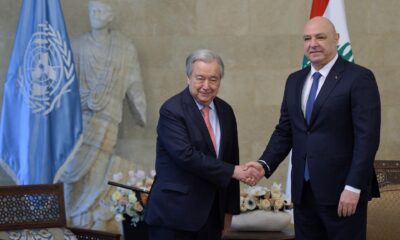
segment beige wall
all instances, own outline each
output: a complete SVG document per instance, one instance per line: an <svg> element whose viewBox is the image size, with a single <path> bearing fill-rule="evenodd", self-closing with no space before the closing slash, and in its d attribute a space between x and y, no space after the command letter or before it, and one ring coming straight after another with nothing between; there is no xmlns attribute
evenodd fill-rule
<svg viewBox="0 0 400 240"><path fill-rule="evenodd" d="M223 80L220 96L232 104L235 110L238 122L241 157L242 162L256 160L261 153L278 119L284 85L287 75L300 67L302 56L302 26L309 16L311 4L311 0L296 0L288 1L266 0L116 0L111 1L118 13L114 26L124 32L135 44L138 50L148 103L148 124L144 130L135 126L130 115L126 114L121 129L121 140L118 146L118 152L149 169L154 165L155 147L155 129L158 117L158 110L162 102L185 87L184 62L187 53L198 48L209 48L221 54L226 63L226 76ZM400 40L400 27L397 16L400 6L400 1L396 0L377 1L373 0L345 0L350 37L356 62L374 70L380 89L382 101L382 132L380 149L376 159L400 159L399 128L400 116L399 106L400 100L400 52L397 44ZM5 77L19 13L20 0L0 0L0 75L2 88ZM72 37L89 30L87 14L87 0L62 0L64 14L69 33ZM285 182L287 162L283 163L270 181Z"/></svg>

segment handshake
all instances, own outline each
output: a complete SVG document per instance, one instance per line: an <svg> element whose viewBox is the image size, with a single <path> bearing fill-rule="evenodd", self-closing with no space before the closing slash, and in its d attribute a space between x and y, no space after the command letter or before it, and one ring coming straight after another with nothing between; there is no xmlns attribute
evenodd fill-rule
<svg viewBox="0 0 400 240"><path fill-rule="evenodd" d="M240 165L236 165L234 170L233 177L234 178L248 185L253 186L257 184L265 174L264 168L263 167L260 163L253 161L254 162L250 162Z"/></svg>

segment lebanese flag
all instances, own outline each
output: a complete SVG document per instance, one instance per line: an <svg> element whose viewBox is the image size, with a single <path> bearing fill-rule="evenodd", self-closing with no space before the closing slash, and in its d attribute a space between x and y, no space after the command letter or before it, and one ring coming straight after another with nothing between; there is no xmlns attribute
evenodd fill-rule
<svg viewBox="0 0 400 240"><path fill-rule="evenodd" d="M312 8L311 10L310 19L316 16L323 16L329 19L334 25L336 29L340 36L339 39L338 51L339 55L343 57L346 61L354 62L354 60L350 42L350 40L347 28L346 16L345 12L345 8L343 0L313 0ZM306 57L304 57L303 62L303 68L309 65L310 63Z"/></svg>

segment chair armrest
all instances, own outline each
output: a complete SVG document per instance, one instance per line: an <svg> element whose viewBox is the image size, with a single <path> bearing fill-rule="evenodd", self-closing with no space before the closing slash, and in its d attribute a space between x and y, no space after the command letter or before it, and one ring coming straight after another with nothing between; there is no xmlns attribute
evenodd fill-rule
<svg viewBox="0 0 400 240"><path fill-rule="evenodd" d="M84 229L68 227L68 229L72 231L76 236L78 240L119 240L120 238L120 234L106 232L94 230Z"/></svg>

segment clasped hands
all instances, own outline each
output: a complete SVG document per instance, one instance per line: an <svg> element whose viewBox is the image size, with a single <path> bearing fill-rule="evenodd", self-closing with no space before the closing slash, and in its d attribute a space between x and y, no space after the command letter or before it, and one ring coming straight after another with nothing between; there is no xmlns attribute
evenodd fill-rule
<svg viewBox="0 0 400 240"><path fill-rule="evenodd" d="M263 168L260 163L256 162L248 162L248 163L240 165L236 165L234 170L233 177L234 178L248 185L253 186L257 184L265 174L265 172Z"/></svg>

